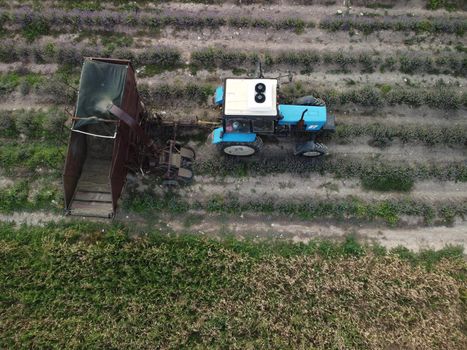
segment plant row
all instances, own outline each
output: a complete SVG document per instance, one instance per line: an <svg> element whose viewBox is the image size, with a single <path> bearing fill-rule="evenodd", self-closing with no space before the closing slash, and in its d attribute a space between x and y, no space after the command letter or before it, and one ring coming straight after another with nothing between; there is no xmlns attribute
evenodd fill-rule
<svg viewBox="0 0 467 350"><path fill-rule="evenodd" d="M429 56L409 52L387 57L382 57L374 53L361 52L358 53L308 51L266 52L261 58L262 62L267 66L284 65L301 68L306 72L311 72L316 65L329 65L337 67L341 72L347 72L358 66L363 73L370 73L378 69L382 71L399 71L409 74L418 73L441 74L450 74L463 76L467 75L467 58L459 54L445 54L438 56ZM162 69L167 69L184 66L178 49L164 46L135 51L125 47L77 45L64 44L58 45L53 43L43 44L22 44L12 41L3 41L0 45L0 61L8 63L14 62L57 63L61 64L78 65L82 63L84 57L112 57L132 60L136 66L149 65L154 65ZM218 48L209 48L191 52L190 64L198 68L211 69L216 67L230 69L242 67L251 68L260 60L260 54L252 52L232 51Z"/></svg>
<svg viewBox="0 0 467 350"><path fill-rule="evenodd" d="M306 175L312 173L328 174L340 178L359 178L369 188L384 191L406 191L412 188L414 181L420 180L435 179L442 181L467 181L467 165L463 162L448 162L428 163L416 162L409 164L403 161L390 164L382 160L373 160L335 156L329 156L324 159L311 160L294 157L285 157L263 156L253 162L247 162L225 157L213 160L199 161L195 163L195 171L196 175L225 176L233 176L240 177L273 174L278 173L292 173Z"/></svg>
<svg viewBox="0 0 467 350"><path fill-rule="evenodd" d="M353 137L370 136L373 144L382 146L386 143L390 143L395 137L405 143L418 142L422 142L428 145L467 145L467 127L456 125L447 127L447 126L407 124L401 125L388 125L377 123L369 124L341 124L337 125L335 134L331 137L339 142L344 143L350 142Z"/></svg>
<svg viewBox="0 0 467 350"><path fill-rule="evenodd" d="M287 85L279 91L279 103L292 103L297 98L307 95L313 95L322 98L330 107L345 105L349 103L366 107L377 107L399 105L407 105L413 107L418 107L425 105L435 109L456 110L467 106L467 93L451 87L443 85L423 89L384 85L379 87L369 86L350 88L344 90L328 89L317 89L311 86L307 86L300 82ZM213 86L204 84L192 84L185 85L172 85L166 84L148 87L143 85L141 89L148 104L155 105L174 105L178 102L186 102L207 103L212 94Z"/></svg>
<svg viewBox="0 0 467 350"><path fill-rule="evenodd" d="M110 57L131 60L136 66L149 65L156 65L161 68L171 68L182 64L180 51L176 49L163 46L157 47L152 47L143 51L136 52L124 47L119 48L99 46L81 45L59 44L49 43L44 45L36 44L22 44L12 41L3 41L0 45L0 61L10 63L19 61L23 62L32 62L40 64L49 63L58 63L64 65L80 65L83 61L84 57Z"/></svg>
<svg viewBox="0 0 467 350"><path fill-rule="evenodd" d="M352 104L372 108L377 108L385 106L403 105L418 107L425 105L433 109L448 110L457 110L467 107L467 94L461 90L443 84L424 89L420 88L403 87L386 85L349 88L342 90L319 88L305 85L301 82L287 85L279 91L279 103L293 103L296 98L307 95L313 95L326 101L328 107L337 107ZM214 85L199 83L176 84L163 84L152 86L141 84L139 90L146 103L152 106L168 106L202 104L207 104L214 92ZM74 103L76 91L70 88L64 80L56 75L36 87L36 93L46 102L61 104L70 104ZM0 96L11 92L18 87L15 86L7 91L2 91L0 78Z"/></svg>
<svg viewBox="0 0 467 350"><path fill-rule="evenodd" d="M439 74L439 73L465 76L467 72L467 59L465 55L455 54L446 54L438 56L407 52L387 57L382 57L375 53L362 52L358 53L307 51L301 51L266 52L261 59L266 66L284 65L303 68L307 72L311 72L316 65L334 65L342 72L347 72L357 67L364 73L371 73L378 69L382 72L387 71L400 71L407 74L420 73ZM246 66L250 67L255 65L260 59L260 54L252 52L232 51L219 48L209 48L191 52L191 63L196 66L207 69L215 67L226 68L237 68Z"/></svg>
<svg viewBox="0 0 467 350"><path fill-rule="evenodd" d="M422 88L393 86L385 84L377 86L370 85L342 90L330 89L318 89L311 86L306 86L301 82L296 82L298 83L286 85L280 92L281 103L292 103L296 98L306 95L312 95L322 98L329 106L337 106L349 104L349 103L366 107L378 107L400 105L407 105L413 107L418 107L425 105L433 109L450 110L456 110L467 106L467 93L459 89L443 84L439 84L428 88Z"/></svg>
<svg viewBox="0 0 467 350"><path fill-rule="evenodd" d="M454 125L452 126L443 126L419 124L389 125L376 123L362 125L358 124L339 124L336 128L336 133L331 136L339 143L345 143L350 142L352 138L364 136L372 137L374 144L389 142L396 138L405 143L421 142L430 145L467 145L467 130L465 126ZM21 134L31 139L44 138L49 139L63 139L64 131L64 125L67 118L67 114L63 110L52 108L43 110L6 110L0 111L0 137L6 137L13 138L17 137Z"/></svg>
<svg viewBox="0 0 467 350"><path fill-rule="evenodd" d="M161 198L152 193L145 193L133 192L128 195L124 205L127 210L143 213L148 212L162 212L167 211L174 214L186 213L190 210L201 210L211 213L222 213L238 215L244 213L257 213L271 215L284 215L306 220L312 220L322 218L346 220L351 219L366 221L372 221L376 219L381 219L392 225L398 224L401 216L422 216L427 224L431 224L436 219L441 219L444 224L451 224L456 217L464 217L467 213L467 202L455 202L435 205L409 199L399 200L390 200L366 202L357 198L350 198L335 200L310 198L306 201L298 203L294 202L275 201L269 197L256 201L242 202L232 197L216 196L209 199L204 202L197 201L190 203L173 195Z"/></svg>
<svg viewBox="0 0 467 350"><path fill-rule="evenodd" d="M275 19L248 17L228 17L215 14L209 15L179 11L175 12L167 11L161 14L134 11L122 12L104 10L100 11L93 11L46 9L39 11L26 7L17 10L0 12L0 23L19 26L26 38L32 40L41 35L48 35L52 29L70 30L97 29L107 30L119 25L157 29L166 26L172 26L183 29L188 28L217 28L228 25L237 28L243 28L247 27L258 28L290 29L300 33L306 28L315 27L316 23L312 21L305 21L294 17L279 19ZM466 21L460 18L433 18L429 19L406 16L331 16L320 22L320 28L331 31L356 29L368 34L377 30L384 30L407 31L441 33L454 33L458 35L463 35L467 26Z"/></svg>
<svg viewBox="0 0 467 350"><path fill-rule="evenodd" d="M342 30L347 31L359 30L365 34L369 34L373 32L382 30L423 32L440 33L453 33L463 36L467 28L467 21L462 18L419 18L411 16L354 16L331 16L324 19L320 22L320 28L331 31L338 31Z"/></svg>
<svg viewBox="0 0 467 350"><path fill-rule="evenodd" d="M41 174L45 173L49 175L58 175L62 173L65 156L66 148L65 144L57 142L31 141L25 142L13 141L5 142L4 140L0 146L0 167L6 174L19 174L18 170L23 169L30 173L36 173Z"/></svg>
<svg viewBox="0 0 467 350"><path fill-rule="evenodd" d="M63 207L62 204L62 192L55 184L49 183L35 184L33 189L28 180L21 180L14 183L14 184L0 189L0 212L10 213L15 211L36 210L43 210L56 211Z"/></svg>
<svg viewBox="0 0 467 350"><path fill-rule="evenodd" d="M4 110L0 111L0 137L14 138L22 135L32 139L42 138L51 139L63 139L64 129L64 125L68 117L65 112L58 109L48 109L46 110Z"/></svg>
<svg viewBox="0 0 467 350"><path fill-rule="evenodd" d="M341 178L359 178L366 189L382 191L410 191L417 180L436 179L443 181L467 181L467 165L461 162L419 163L409 165L403 162L398 164L388 164L382 161L373 161L362 159L352 159L335 156L328 157L318 160L310 160L293 157L281 157L261 158L252 163L222 157L211 160L196 162L194 166L196 175L227 176L247 176L264 175L274 173L293 173L306 175L312 173L328 174ZM30 140L26 142L4 140L0 146L0 166L4 172L11 174L17 173L18 169L24 169L30 172L60 174L63 166L66 148L65 143L56 140L36 141Z"/></svg>
<svg viewBox="0 0 467 350"><path fill-rule="evenodd" d="M336 107L351 104L372 108L397 105L407 105L413 107L428 106L433 109L450 110L458 110L467 106L467 93L459 89L447 85L441 82L434 86L427 88L404 87L387 85L355 87L342 90L321 88L316 88L301 82L287 85L279 91L279 103L293 103L296 98L307 95L312 95L322 98L330 107ZM187 105L198 104L207 104L214 92L214 86L207 84L191 83L187 84L164 84L152 86L141 84L139 89L147 105L172 106L182 103ZM73 85L78 85L79 76L69 73L59 72L36 86L35 92L45 101L60 104L70 104L74 103L76 91L69 86L71 78ZM4 96L17 89L20 81L16 79L10 84L11 76L16 77L15 73L0 76L0 96ZM30 93L29 89L25 89L24 94ZM6 87L3 85L6 80Z"/></svg>
<svg viewBox="0 0 467 350"><path fill-rule="evenodd" d="M191 12L182 13L184 11L170 12L163 14L153 14L145 12L88 11L74 10L69 11L56 9L45 9L39 12L29 8L22 8L17 10L0 12L0 23L18 26L26 38L33 40L42 35L50 34L52 30L70 30L74 31L83 30L106 30L110 28L114 31L118 25L148 29L152 30L170 26L182 29L189 28L218 28L226 25L239 28L244 27L286 29L302 32L306 28L315 26L314 22L308 22L295 18L288 18L273 20L265 18L243 17L228 17L217 15L208 16L203 14L195 14Z"/></svg>

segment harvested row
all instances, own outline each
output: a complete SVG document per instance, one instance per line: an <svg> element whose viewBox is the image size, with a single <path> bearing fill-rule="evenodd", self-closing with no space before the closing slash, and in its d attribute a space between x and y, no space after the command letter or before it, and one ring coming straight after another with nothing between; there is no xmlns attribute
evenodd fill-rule
<svg viewBox="0 0 467 350"><path fill-rule="evenodd" d="M192 28L209 28L213 29L228 26L236 28L272 28L276 30L293 30L298 33L302 33L308 28L314 28L317 23L295 17L276 19L245 17L229 17L215 13L210 14L198 13L187 11L166 11L156 14L134 12L62 10L56 9L45 9L40 12L26 7L16 10L0 12L0 22L3 26L8 25L20 30L28 40L33 40L39 36L48 34L53 30L68 30L75 31L87 29L116 30L115 26L123 26L150 29L158 29L169 26L181 29ZM321 29L329 31L350 31L359 30L366 34L381 30L405 31L454 34L462 36L467 28L467 21L461 18L430 18L403 16L386 16L380 17L368 16L329 16L318 24Z"/></svg>
<svg viewBox="0 0 467 350"><path fill-rule="evenodd" d="M197 68L208 69L218 68L227 69L252 69L260 59L267 67L284 66L301 69L308 73L318 66L328 66L337 68L339 72L349 72L358 67L362 73L374 73L377 69L381 72L390 71L398 71L408 74L449 74L457 76L467 76L467 59L464 55L457 53L446 53L438 55L410 52L402 52L392 56L386 56L376 52L363 52L349 53L312 50L304 51L287 51L265 52L261 53L227 50L219 48L208 48L197 50L190 53L188 64ZM0 44L0 62L12 63L17 61L28 62L33 62L38 64L53 63L75 65L80 65L85 57L111 57L129 59L137 66L148 65L155 65L160 70L186 66L182 59L182 52L176 48L161 46L135 50L130 48L115 47L114 45L104 46L57 44L52 42L45 44L24 44L13 41L5 41Z"/></svg>

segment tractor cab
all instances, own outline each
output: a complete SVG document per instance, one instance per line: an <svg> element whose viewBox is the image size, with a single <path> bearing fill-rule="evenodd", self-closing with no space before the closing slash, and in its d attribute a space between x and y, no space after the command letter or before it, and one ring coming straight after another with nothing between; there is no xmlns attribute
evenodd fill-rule
<svg viewBox="0 0 467 350"><path fill-rule="evenodd" d="M327 150L325 146L314 141L319 132L335 130L333 120L327 119L326 107L323 101L312 96L307 96L298 100L295 105L286 105L278 104L278 84L277 79L259 78L227 78L223 86L219 86L216 90L214 98L214 103L222 108L222 125L214 130L212 143L216 145L222 153L233 156L250 156L260 151L263 145L260 135L308 135L309 140L296 145L295 155L318 156L325 154Z"/></svg>

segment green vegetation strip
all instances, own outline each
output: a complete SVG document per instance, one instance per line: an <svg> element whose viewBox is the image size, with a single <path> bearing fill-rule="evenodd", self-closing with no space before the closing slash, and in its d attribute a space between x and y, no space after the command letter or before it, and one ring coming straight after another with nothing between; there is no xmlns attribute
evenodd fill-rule
<svg viewBox="0 0 467 350"><path fill-rule="evenodd" d="M34 139L43 138L48 140L65 139L64 134L69 134L65 131L64 124L68 117L64 110L62 110L55 108L47 108L49 109L37 110L0 110L0 137L8 137L12 138L17 137L21 134L30 139Z"/></svg>
<svg viewBox="0 0 467 350"><path fill-rule="evenodd" d="M325 241L313 241L308 244L238 241L232 239L220 242L191 236L171 237L151 232L132 240L126 228L104 224L74 223L35 227L0 225L0 294L2 305L0 328L4 348L150 348L156 345L163 348L268 348L322 348L373 349L387 346L454 349L466 341L462 323L465 316L466 264L462 257L462 249L451 247L437 252L427 251L417 254L401 248L388 252L380 247L362 246L350 237L342 244Z"/></svg>
<svg viewBox="0 0 467 350"><path fill-rule="evenodd" d="M363 222L373 221L377 219L382 220L389 225L397 225L402 216L419 216L423 218L426 224L438 224L451 225L457 217L464 218L467 214L467 203L461 201L457 202L431 204L409 199L366 202L360 199L351 197L344 199L336 200L311 198L300 203L283 201L278 202L269 198L246 202L242 202L235 198L235 194L229 194L228 199L221 196L215 196L202 202L198 201L190 203L173 195L169 194L162 198L149 191L141 194L133 189L125 201L124 206L126 210L133 212L152 215L156 213L167 212L177 215L192 210L201 210L210 213L219 213L237 215L244 213L253 213L271 215L282 215L304 220L330 219L337 220L347 220L351 219Z"/></svg>
<svg viewBox="0 0 467 350"><path fill-rule="evenodd" d="M30 141L26 142L12 141L5 141L0 144L0 168L9 175L17 173L18 169L24 169L31 173L32 172L39 174L43 173L56 176L62 173L65 156L66 148L65 144L56 144L43 141Z"/></svg>
<svg viewBox="0 0 467 350"><path fill-rule="evenodd" d="M45 210L55 212L59 212L63 207L63 196L62 189L55 184L50 182L46 179L38 180L31 186L32 177L28 180L21 180L9 186L0 189L0 213L9 213L22 211L26 211L30 212L40 210Z"/></svg>

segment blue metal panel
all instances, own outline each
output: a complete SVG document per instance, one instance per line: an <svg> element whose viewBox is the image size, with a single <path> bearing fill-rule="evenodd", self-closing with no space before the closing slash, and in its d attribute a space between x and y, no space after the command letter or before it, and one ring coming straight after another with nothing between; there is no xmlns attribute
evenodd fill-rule
<svg viewBox="0 0 467 350"><path fill-rule="evenodd" d="M308 109L304 116L304 122L307 130L311 131L320 130L326 122L326 107L293 105L279 105L279 112L283 118L279 121L279 125L294 125L298 123L304 110Z"/></svg>
<svg viewBox="0 0 467 350"><path fill-rule="evenodd" d="M215 144L222 142L242 142L246 143L253 142L256 140L256 134L254 133L223 133L223 127L218 127L220 128L216 128L213 132L213 138L212 143Z"/></svg>
<svg viewBox="0 0 467 350"><path fill-rule="evenodd" d="M223 86L218 86L215 91L214 103L219 106L223 104L224 89Z"/></svg>

